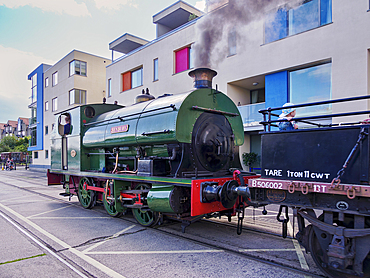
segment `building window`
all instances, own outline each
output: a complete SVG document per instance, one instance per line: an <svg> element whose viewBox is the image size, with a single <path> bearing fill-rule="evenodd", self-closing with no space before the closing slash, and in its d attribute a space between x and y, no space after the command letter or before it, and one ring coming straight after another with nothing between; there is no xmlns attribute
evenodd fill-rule
<svg viewBox="0 0 370 278"><path fill-rule="evenodd" d="M37 107L32 107L31 110L31 115L30 122L29 124L31 125L36 124L37 120Z"/></svg>
<svg viewBox="0 0 370 278"><path fill-rule="evenodd" d="M327 100L331 99L331 63L329 63L289 72L289 101L295 104L315 102ZM297 108L297 113L301 118L307 115L330 114L331 112L331 105L320 105L320 106Z"/></svg>
<svg viewBox="0 0 370 278"><path fill-rule="evenodd" d="M84 90L74 89L70 91L69 92L69 105L76 104L85 104L86 102L86 91Z"/></svg>
<svg viewBox="0 0 370 278"><path fill-rule="evenodd" d="M231 56L236 54L236 32L234 28L229 32L228 37L228 56Z"/></svg>
<svg viewBox="0 0 370 278"><path fill-rule="evenodd" d="M48 87L49 85L49 80L48 76L45 80L45 87Z"/></svg>
<svg viewBox="0 0 370 278"><path fill-rule="evenodd" d="M265 89L263 88L264 89L251 90L250 93L250 103L253 104L258 103L265 102Z"/></svg>
<svg viewBox="0 0 370 278"><path fill-rule="evenodd" d="M122 91L124 91L144 85L143 84L143 69L141 66L141 68L131 71L122 74L122 85L123 83L122 89L123 87Z"/></svg>
<svg viewBox="0 0 370 278"><path fill-rule="evenodd" d="M75 74L79 75L86 76L86 72L87 64L88 63L77 60L73 60L75 61L70 62L70 69L69 76L71 76Z"/></svg>
<svg viewBox="0 0 370 278"><path fill-rule="evenodd" d="M302 4L290 9L283 7L277 11L268 15L265 20L265 43L267 43L281 39L285 37L303 32L332 22L332 0L305 0Z"/></svg>
<svg viewBox="0 0 370 278"><path fill-rule="evenodd" d="M58 83L58 72L56 72L52 74L52 86L56 86Z"/></svg>
<svg viewBox="0 0 370 278"><path fill-rule="evenodd" d="M38 159L38 152L35 151L34 154L34 159Z"/></svg>
<svg viewBox="0 0 370 278"><path fill-rule="evenodd" d="M52 101L52 110L53 112L57 110L58 108L58 98L56 97L57 98L53 98Z"/></svg>
<svg viewBox="0 0 370 278"><path fill-rule="evenodd" d="M175 73L178 73L189 69L193 67L192 54L192 50L190 46L188 47L187 47L177 51L175 51Z"/></svg>
<svg viewBox="0 0 370 278"><path fill-rule="evenodd" d="M33 103L37 101L37 74L38 73L34 74L31 78L32 85L31 86L31 103Z"/></svg>
<svg viewBox="0 0 370 278"><path fill-rule="evenodd" d="M252 171L258 174L262 173L261 172L261 135L257 134L251 134L250 137L250 152L256 153L257 155L257 159L253 164L252 162L251 167L248 171Z"/></svg>
<svg viewBox="0 0 370 278"><path fill-rule="evenodd" d="M143 85L143 79L142 77L143 73L143 69L141 68L138 69L131 72L131 84L132 88L135 88Z"/></svg>
<svg viewBox="0 0 370 278"><path fill-rule="evenodd" d="M45 135L48 135L48 126L45 126Z"/></svg>
<svg viewBox="0 0 370 278"><path fill-rule="evenodd" d="M31 137L30 142L30 146L36 146L37 142L37 131L36 127L32 127L31 129L30 127L30 133Z"/></svg>
<svg viewBox="0 0 370 278"><path fill-rule="evenodd" d="M49 154L48 150L45 150L45 159L48 159L49 155Z"/></svg>
<svg viewBox="0 0 370 278"><path fill-rule="evenodd" d="M112 80L110 79L108 79L108 95L106 96L111 97L112 96L111 83Z"/></svg>
<svg viewBox="0 0 370 278"><path fill-rule="evenodd" d="M45 111L48 111L49 110L48 101L46 101L45 104Z"/></svg>
<svg viewBox="0 0 370 278"><path fill-rule="evenodd" d="M153 81L157 81L158 79L158 58L157 58L153 60Z"/></svg>

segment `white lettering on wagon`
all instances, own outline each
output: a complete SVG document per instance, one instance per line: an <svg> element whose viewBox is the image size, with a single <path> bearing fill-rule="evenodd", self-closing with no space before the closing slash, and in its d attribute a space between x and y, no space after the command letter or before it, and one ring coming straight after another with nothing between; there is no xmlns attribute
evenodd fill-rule
<svg viewBox="0 0 370 278"><path fill-rule="evenodd" d="M251 187L265 188L272 189L282 189L283 183L279 182L271 181L273 182L267 181L262 181L253 179L251 183Z"/></svg>
<svg viewBox="0 0 370 278"><path fill-rule="evenodd" d="M303 171L293 171L287 170L287 177L294 178L302 178L321 179L326 179L328 180L330 176L330 173L321 173L311 172L307 170Z"/></svg>
<svg viewBox="0 0 370 278"><path fill-rule="evenodd" d="M314 192L325 193L327 192L327 187L328 186L324 185L313 184L313 186Z"/></svg>
<svg viewBox="0 0 370 278"><path fill-rule="evenodd" d="M265 169L265 172L266 176L280 176L281 178L282 174L282 170L278 170L274 169L275 170Z"/></svg>
<svg viewBox="0 0 370 278"><path fill-rule="evenodd" d="M330 180L330 173L326 173L312 172L308 170L300 171L296 171L286 170L286 177L289 178L304 178L308 179L325 180ZM265 176L278 177L283 177L283 170L279 169L264 169L265 175Z"/></svg>
<svg viewBox="0 0 370 278"><path fill-rule="evenodd" d="M275 181L271 181L265 180L251 179L249 183L249 186L253 188L277 189L279 189L286 190L289 184L289 182L285 182L285 186L283 182ZM293 184L295 188L299 187L301 191L303 186L308 186L309 191L319 193L327 193L328 191L328 186L323 184L305 183L293 183Z"/></svg>

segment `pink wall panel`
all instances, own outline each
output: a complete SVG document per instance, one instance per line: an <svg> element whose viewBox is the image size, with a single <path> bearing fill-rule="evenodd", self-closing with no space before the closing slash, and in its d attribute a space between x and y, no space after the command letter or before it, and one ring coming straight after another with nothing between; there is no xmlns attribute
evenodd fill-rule
<svg viewBox="0 0 370 278"><path fill-rule="evenodd" d="M185 70L189 69L189 53L188 48L185 48L175 53L176 57L176 66L175 73L181 72Z"/></svg>

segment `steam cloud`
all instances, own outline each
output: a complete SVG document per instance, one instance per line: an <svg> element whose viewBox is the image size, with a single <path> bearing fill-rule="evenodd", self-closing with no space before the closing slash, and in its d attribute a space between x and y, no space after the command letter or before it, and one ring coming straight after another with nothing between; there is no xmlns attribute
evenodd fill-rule
<svg viewBox="0 0 370 278"><path fill-rule="evenodd" d="M236 39L239 43L248 37L255 34L246 33L247 26L256 21L263 19L267 14L277 10L281 5L285 4L289 1L289 6L293 5L297 5L304 0L292 0L294 1L284 0L231 0L227 1L223 0L208 0L209 7L220 6L228 1L228 5L207 14L197 22L197 38L194 47L194 61L195 67L201 67L216 68L218 63L227 57L228 53L228 33L235 32Z"/></svg>

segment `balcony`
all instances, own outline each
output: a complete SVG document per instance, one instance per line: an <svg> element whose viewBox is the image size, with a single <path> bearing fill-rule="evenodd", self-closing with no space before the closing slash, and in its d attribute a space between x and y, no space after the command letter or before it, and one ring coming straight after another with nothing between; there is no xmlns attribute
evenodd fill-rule
<svg viewBox="0 0 370 278"><path fill-rule="evenodd" d="M36 124L37 122L37 118L35 117L31 117L29 121L29 125L31 126Z"/></svg>
<svg viewBox="0 0 370 278"><path fill-rule="evenodd" d="M246 131L263 130L263 126L258 123L263 120L262 113L261 115L258 111L265 108L265 102L260 103L252 104L242 106L238 106L238 108L242 117L243 124L244 128L244 131Z"/></svg>

